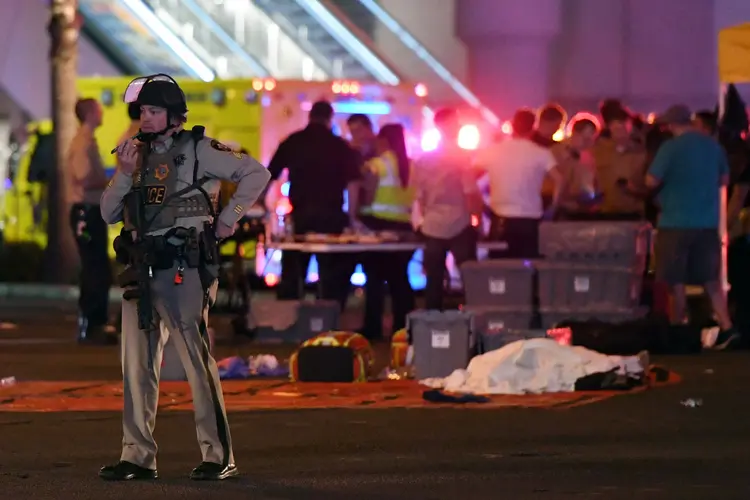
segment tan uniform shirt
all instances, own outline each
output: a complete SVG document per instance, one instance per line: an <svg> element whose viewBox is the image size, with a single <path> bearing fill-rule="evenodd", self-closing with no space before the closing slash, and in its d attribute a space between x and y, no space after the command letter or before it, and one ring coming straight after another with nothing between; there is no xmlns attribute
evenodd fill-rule
<svg viewBox="0 0 750 500"><path fill-rule="evenodd" d="M217 197L220 189L220 181L228 181L237 185L227 204L217 216L218 221L227 226L232 227L256 201L267 185L270 175L266 168L249 155L232 152L229 148L210 138L205 137L198 142L197 149L199 164L198 179L210 179L203 187L212 198ZM133 176L118 170L101 198L101 210L104 220L109 224L114 224L123 219L124 198L133 186ZM170 165L165 170L166 175L177 175L177 189L181 189L192 184L195 157L193 141L188 141L181 150L174 152L184 154L185 160L181 166ZM176 225L184 227L201 227L204 217L186 217L176 219ZM165 152L171 149L173 144L172 138L165 143L153 148L155 152ZM181 196L187 198L199 194L196 189ZM161 230L152 234L167 231Z"/></svg>
<svg viewBox="0 0 750 500"><path fill-rule="evenodd" d="M68 150L67 165L71 172L70 199L73 203L79 203L98 204L102 194L107 184L107 179L97 142L92 129L84 124L79 129Z"/></svg>
<svg viewBox="0 0 750 500"><path fill-rule="evenodd" d="M603 199L601 209L601 213L618 214L645 214L645 201L629 194L621 187L617 185L618 179L624 178L634 185L643 186L646 169L646 152L635 145L621 149L610 139L599 139L593 150L599 184L603 194Z"/></svg>

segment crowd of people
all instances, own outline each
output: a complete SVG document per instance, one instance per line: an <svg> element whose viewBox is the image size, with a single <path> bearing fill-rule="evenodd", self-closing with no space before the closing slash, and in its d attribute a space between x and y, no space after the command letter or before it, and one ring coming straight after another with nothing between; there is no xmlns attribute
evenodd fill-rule
<svg viewBox="0 0 750 500"><path fill-rule="evenodd" d="M458 147L461 113L454 109L440 109L433 118L442 141L436 150L409 158L403 127L397 123L383 124L378 132L368 116L358 114L348 117L349 142L332 131L333 107L322 100L311 107L308 126L282 141L267 168L276 181L287 170L294 233L340 234L347 231L385 231L418 234L424 242L425 300L427 309L442 309L446 256L450 251L457 266L476 258L478 239L505 242L505 250L492 250L490 258L536 258L541 220L647 220L659 229L655 249L656 278L670 286L673 322L686 321L686 285L704 285L723 333L719 345L730 344L738 339L721 285L721 243L719 239L720 186L729 186L728 223L736 227L750 192L747 146L740 129L730 132L718 125L715 111L692 112L684 106L674 106L650 123L615 99L602 102L598 115L580 113L569 120L561 106L551 103L538 110L518 109L512 120L512 133L475 152ZM82 253L80 338L112 342L102 331L107 323L105 293L111 283L96 277L109 276L105 227L98 218L98 196L106 182L93 133L101 121L101 109L94 100L81 100L76 110L82 126L71 148L69 162L74 168L74 203L70 221ZM369 252L357 255L317 254L321 297L345 305L350 289L349 281L355 266L360 263L366 275L365 310L361 333L374 340L382 335L386 292L391 295L394 331L404 328L407 314L415 307L415 296L407 274L413 252ZM740 330L750 328L750 314L741 313L750 305L750 286L745 286L742 270L750 267L750 253L736 237L731 252L730 272ZM310 254L288 251L283 253L281 278L276 294L281 301L301 298ZM137 109L129 110L132 125L123 137L130 137L138 130ZM483 215L490 221L485 235L479 222ZM559 130L566 130L565 139L555 140Z"/></svg>
<svg viewBox="0 0 750 500"><path fill-rule="evenodd" d="M310 113L310 125L281 144L269 167L274 179L288 168L294 232L340 233L349 228L357 230L417 232L424 240L425 299L427 308L441 309L446 253L451 252L457 265L475 258L478 238L506 242L506 250L490 252L491 258L530 258L538 255L538 231L541 220L592 220L649 221L659 229L656 244L656 278L669 286L672 298L671 320L677 324L686 321L686 285L702 285L710 298L721 330L718 346L727 347L738 339L720 282L721 246L719 235L720 187L730 185L730 170L743 172L745 167L731 169L726 146L719 141L716 113L709 111L692 112L685 106L674 106L649 123L615 99L603 101L597 115L579 113L568 121L565 111L553 102L537 110L521 109L513 116L511 137L502 137L478 151L468 151L457 146L462 117L456 109L442 109L433 116L441 138L440 148L412 159L407 156L402 127L387 123L377 134L368 116L354 115L348 119L350 143L331 132L333 111L329 103L317 103ZM404 326L406 316L415 303L407 275L411 252L401 254L375 253L351 257L318 255L323 298L345 301L352 269L359 261L367 274L365 318L361 332L373 339L381 336L385 283L392 295L394 331ZM309 256L285 252L279 298L298 298ZM736 220L747 196L749 172L731 179L736 186L729 208L729 221ZM484 213L491 221L486 235L477 221ZM343 191L348 190L348 214L341 211ZM554 137L561 128L568 132L562 141Z"/></svg>

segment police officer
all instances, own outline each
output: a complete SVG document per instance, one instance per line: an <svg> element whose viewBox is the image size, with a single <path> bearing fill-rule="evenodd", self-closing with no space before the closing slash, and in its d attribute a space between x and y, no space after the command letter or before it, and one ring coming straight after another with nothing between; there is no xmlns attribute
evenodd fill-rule
<svg viewBox="0 0 750 500"><path fill-rule="evenodd" d="M138 103L141 111L140 141L130 138L115 149L121 166L101 198L101 209L104 220L112 224L124 219L125 227L121 236L127 242L151 242L150 248L157 248L146 273L151 305L136 300L122 300L122 355L124 386L123 445L120 463L102 468L99 474L105 480L153 479L157 478L156 459L157 447L153 435L158 399L158 385L162 353L168 334L172 336L191 387L198 438L203 462L189 474L193 480L221 480L237 474L217 366L209 351L206 311L215 298L218 255L215 240L230 237L238 220L264 190L270 176L264 167L248 155L233 152L223 144L202 135L202 127L195 127L192 132L183 130L187 111L185 96L173 79L163 74L133 80L126 91L124 101ZM213 211L221 179L237 182L237 189L227 206L217 216ZM140 329L139 314L147 305L152 307L150 326ZM191 251L196 240L200 242L199 259ZM144 203L134 207L132 201L135 192ZM158 327L160 320L167 327L162 330ZM138 235L133 220L141 227ZM132 213L139 208L141 215Z"/></svg>
<svg viewBox="0 0 750 500"><path fill-rule="evenodd" d="M75 112L80 123L80 127L69 148L67 162L71 170L71 189L72 205L70 215L70 225L75 237L81 263L79 302L79 319L78 342L116 344L117 338L104 332L108 319L109 293L112 278L108 250L108 233L107 226L101 216L99 202L103 191L107 184L107 178L95 136L95 130L102 124L102 109L95 99L81 99L76 103Z"/></svg>

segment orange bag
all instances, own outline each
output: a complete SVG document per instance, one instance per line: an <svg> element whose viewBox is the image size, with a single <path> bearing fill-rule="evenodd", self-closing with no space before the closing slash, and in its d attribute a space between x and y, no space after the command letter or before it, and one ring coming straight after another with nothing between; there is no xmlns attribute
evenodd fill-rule
<svg viewBox="0 0 750 500"><path fill-rule="evenodd" d="M289 367L290 379L293 381L299 381L299 375L298 356L300 350L304 348L322 346L345 347L351 349L353 356L352 364L354 372L354 381L359 382L366 382L371 373L374 361L374 353L368 340L363 336L357 333L349 332L326 332L311 338L302 343L298 349L291 356L289 362Z"/></svg>
<svg viewBox="0 0 750 500"><path fill-rule="evenodd" d="M389 366L393 369L402 368L406 366L406 362L409 345L408 340L408 333L406 329L401 329L394 333L391 340L390 355L391 360Z"/></svg>

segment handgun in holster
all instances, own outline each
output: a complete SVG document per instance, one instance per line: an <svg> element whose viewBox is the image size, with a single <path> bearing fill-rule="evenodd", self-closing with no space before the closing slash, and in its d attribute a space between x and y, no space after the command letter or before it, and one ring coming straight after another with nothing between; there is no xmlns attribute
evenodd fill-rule
<svg viewBox="0 0 750 500"><path fill-rule="evenodd" d="M206 222L199 236L199 251L201 264L198 268L200 278L203 289L207 292L211 285L219 276L220 259L218 247L218 242L216 238L214 229L211 223Z"/></svg>

